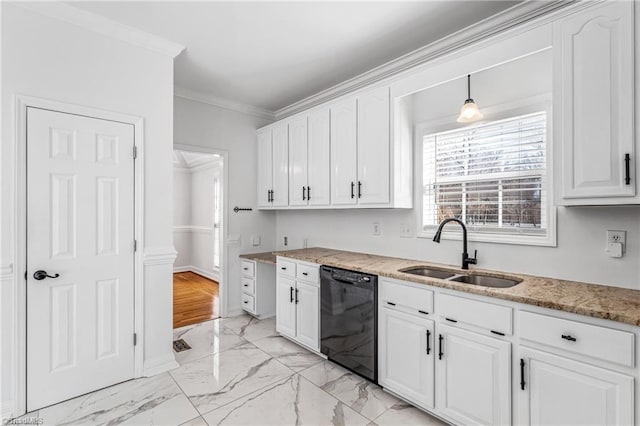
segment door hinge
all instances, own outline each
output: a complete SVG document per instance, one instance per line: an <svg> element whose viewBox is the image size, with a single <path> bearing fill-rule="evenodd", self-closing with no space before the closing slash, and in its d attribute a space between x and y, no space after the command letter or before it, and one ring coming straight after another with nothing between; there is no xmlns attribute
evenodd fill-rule
<svg viewBox="0 0 640 426"><path fill-rule="evenodd" d="M137 157L137 146L134 145L133 148L133 159L136 159Z"/></svg>
<svg viewBox="0 0 640 426"><path fill-rule="evenodd" d="M137 253L137 240L134 239L133 248L135 253L136 251Z"/></svg>
<svg viewBox="0 0 640 426"><path fill-rule="evenodd" d="M133 345L136 346L137 344L137 333L134 333L133 336Z"/></svg>

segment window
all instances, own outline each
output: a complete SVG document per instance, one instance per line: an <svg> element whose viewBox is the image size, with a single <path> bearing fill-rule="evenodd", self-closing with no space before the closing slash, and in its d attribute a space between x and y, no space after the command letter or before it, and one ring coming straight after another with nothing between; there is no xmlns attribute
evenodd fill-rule
<svg viewBox="0 0 640 426"><path fill-rule="evenodd" d="M499 241L509 241L509 236L517 235L520 240L539 240L542 245L548 234L550 214L547 207L547 170L546 163L547 111L542 111L452 130L423 135L422 230L426 233L432 232L444 218L455 217L464 221L476 240Z"/></svg>

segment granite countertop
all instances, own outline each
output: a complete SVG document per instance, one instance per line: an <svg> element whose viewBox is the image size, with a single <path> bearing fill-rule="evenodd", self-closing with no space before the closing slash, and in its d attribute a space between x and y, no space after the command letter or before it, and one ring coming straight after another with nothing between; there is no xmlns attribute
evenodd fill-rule
<svg viewBox="0 0 640 426"><path fill-rule="evenodd" d="M322 248L310 248L304 249L275 252L275 255L330 266L374 274L380 276L418 283L507 300L515 302L553 309L640 326L640 290L628 289L519 274L505 273L475 268L467 271L452 266L413 260ZM449 269L462 274L477 273L523 281L512 288L490 288L404 273L398 270L416 266L420 266Z"/></svg>
<svg viewBox="0 0 640 426"><path fill-rule="evenodd" d="M276 265L276 255L272 252L263 252L261 253L253 253L243 254L239 256L240 258L250 260L267 264L271 264Z"/></svg>

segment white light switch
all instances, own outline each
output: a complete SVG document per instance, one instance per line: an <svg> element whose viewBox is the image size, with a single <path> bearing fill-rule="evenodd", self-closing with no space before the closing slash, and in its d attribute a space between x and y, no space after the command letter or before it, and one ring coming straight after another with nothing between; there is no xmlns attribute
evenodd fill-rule
<svg viewBox="0 0 640 426"><path fill-rule="evenodd" d="M259 235L252 235L251 238L251 245L254 246L259 246L261 243L261 236Z"/></svg>

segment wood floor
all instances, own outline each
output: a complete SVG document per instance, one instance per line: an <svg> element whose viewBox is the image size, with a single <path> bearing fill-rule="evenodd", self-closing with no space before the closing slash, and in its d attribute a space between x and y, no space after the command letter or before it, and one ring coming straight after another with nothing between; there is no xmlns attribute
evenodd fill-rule
<svg viewBox="0 0 640 426"><path fill-rule="evenodd" d="M173 280L173 327L178 328L184 326L202 322L219 317L219 283L199 275L192 272L181 272L179 273L174 273Z"/></svg>

